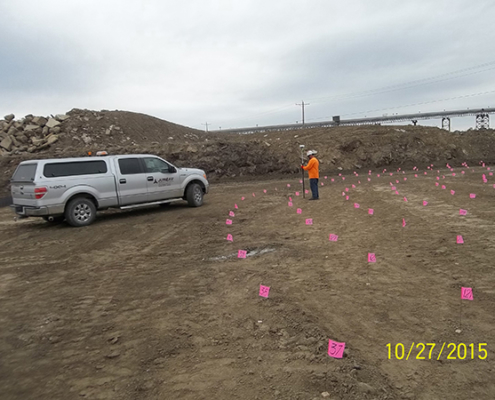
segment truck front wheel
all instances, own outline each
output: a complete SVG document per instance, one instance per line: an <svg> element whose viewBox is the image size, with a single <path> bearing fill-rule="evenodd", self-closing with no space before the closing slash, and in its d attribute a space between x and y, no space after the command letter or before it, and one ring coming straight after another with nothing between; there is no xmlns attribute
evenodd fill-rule
<svg viewBox="0 0 495 400"><path fill-rule="evenodd" d="M200 185L196 183L193 183L187 187L186 194L186 199L190 207L198 207L202 205L203 203L203 191Z"/></svg>
<svg viewBox="0 0 495 400"><path fill-rule="evenodd" d="M80 227L89 225L95 220L96 216L96 207L94 203L89 199L84 197L76 197L69 202L66 207L65 212L65 217L68 224L75 227Z"/></svg>

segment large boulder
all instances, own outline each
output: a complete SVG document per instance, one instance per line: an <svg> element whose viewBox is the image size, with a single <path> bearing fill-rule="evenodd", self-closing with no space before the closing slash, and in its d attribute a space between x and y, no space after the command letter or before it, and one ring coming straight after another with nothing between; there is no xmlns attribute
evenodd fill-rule
<svg viewBox="0 0 495 400"><path fill-rule="evenodd" d="M58 125L60 125L60 122L53 118L49 118L49 119L45 126L49 128L52 128Z"/></svg>
<svg viewBox="0 0 495 400"><path fill-rule="evenodd" d="M43 117L34 117L31 122L32 123L37 125L41 127L45 126L45 125L48 121L49 120Z"/></svg>
<svg viewBox="0 0 495 400"><path fill-rule="evenodd" d="M40 127L37 125L33 124L29 124L24 127L24 131L34 131L38 129Z"/></svg>
<svg viewBox="0 0 495 400"><path fill-rule="evenodd" d="M58 139L59 137L56 135L50 135L47 139L47 144L51 145L51 144L55 143Z"/></svg>
<svg viewBox="0 0 495 400"><path fill-rule="evenodd" d="M24 117L24 122L26 123L30 123L33 119L34 118L32 114L29 114Z"/></svg>
<svg viewBox="0 0 495 400"><path fill-rule="evenodd" d="M60 133L61 129L61 127L59 126L57 126L52 128L48 131L51 133L56 134Z"/></svg>
<svg viewBox="0 0 495 400"><path fill-rule="evenodd" d="M31 142L32 142L34 146L39 146L45 143L46 142L45 139L39 139L35 137L33 137L31 138Z"/></svg>
<svg viewBox="0 0 495 400"><path fill-rule="evenodd" d="M59 121L63 121L69 118L70 118L70 116L65 114L57 114L55 117L55 119Z"/></svg>
<svg viewBox="0 0 495 400"><path fill-rule="evenodd" d="M5 150L9 151L12 149L13 143L12 139L8 136L0 142L0 147L4 148Z"/></svg>
<svg viewBox="0 0 495 400"><path fill-rule="evenodd" d="M9 122L13 120L15 117L15 115L13 114L8 114L10 115L6 115L4 118L5 120Z"/></svg>

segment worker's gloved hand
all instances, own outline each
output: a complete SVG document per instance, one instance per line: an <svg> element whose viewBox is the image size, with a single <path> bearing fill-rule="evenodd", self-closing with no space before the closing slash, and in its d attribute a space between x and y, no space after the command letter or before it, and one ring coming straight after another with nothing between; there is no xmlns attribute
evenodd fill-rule
<svg viewBox="0 0 495 400"><path fill-rule="evenodd" d="M301 165L301 168L304 169L304 165Z"/></svg>

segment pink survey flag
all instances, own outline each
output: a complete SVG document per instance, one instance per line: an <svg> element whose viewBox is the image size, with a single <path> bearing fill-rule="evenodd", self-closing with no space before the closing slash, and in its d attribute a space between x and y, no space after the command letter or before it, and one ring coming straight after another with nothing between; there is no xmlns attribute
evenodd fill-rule
<svg viewBox="0 0 495 400"><path fill-rule="evenodd" d="M476 198L476 194L472 193L470 195L471 200L472 199Z"/></svg>
<svg viewBox="0 0 495 400"><path fill-rule="evenodd" d="M406 222L404 218L402 220L402 227L405 227L406 226Z"/></svg>
<svg viewBox="0 0 495 400"><path fill-rule="evenodd" d="M399 180L396 180L397 185L399 182Z"/></svg>
<svg viewBox="0 0 495 400"><path fill-rule="evenodd" d="M234 205L235 209L238 209L238 205L236 204Z"/></svg>
<svg viewBox="0 0 495 400"><path fill-rule="evenodd" d="M295 192L295 195L298 196L299 196L299 192Z"/></svg>
<svg viewBox="0 0 495 400"><path fill-rule="evenodd" d="M267 190L265 189L262 191L265 193L267 193Z"/></svg>
<svg viewBox="0 0 495 400"><path fill-rule="evenodd" d="M380 177L380 174L377 174L377 177Z"/></svg>
<svg viewBox="0 0 495 400"><path fill-rule="evenodd" d="M325 183L321 182L321 186L325 185L323 184Z"/></svg>
<svg viewBox="0 0 495 400"><path fill-rule="evenodd" d="M311 219L306 219L306 225L312 225L313 224L313 220Z"/></svg>
<svg viewBox="0 0 495 400"><path fill-rule="evenodd" d="M428 204L428 202L427 201L423 201L423 206L427 206Z"/></svg>
<svg viewBox="0 0 495 400"><path fill-rule="evenodd" d="M455 195L455 191L453 190L451 190L451 195Z"/></svg>
<svg viewBox="0 0 495 400"><path fill-rule="evenodd" d="M368 253L368 262L371 263L375 263L376 261L376 257L375 253Z"/></svg>
<svg viewBox="0 0 495 400"><path fill-rule="evenodd" d="M419 176L416 174L413 176L416 178Z"/></svg>
<svg viewBox="0 0 495 400"><path fill-rule="evenodd" d="M407 177L403 177L405 178L402 180L407 181Z"/></svg>
<svg viewBox="0 0 495 400"><path fill-rule="evenodd" d="M327 176L324 176L324 179L327 179Z"/></svg>
<svg viewBox="0 0 495 400"><path fill-rule="evenodd" d="M226 239L227 241L231 241L232 242L233 241L233 237L232 234L228 234Z"/></svg>
<svg viewBox="0 0 495 400"><path fill-rule="evenodd" d="M444 185L441 186L442 189L446 189L446 186Z"/></svg>
<svg viewBox="0 0 495 400"><path fill-rule="evenodd" d="M349 188L345 188L345 191L348 192L349 190Z"/></svg>
<svg viewBox="0 0 495 400"><path fill-rule="evenodd" d="M345 177L342 177L342 180L345 180Z"/></svg>
<svg viewBox="0 0 495 400"><path fill-rule="evenodd" d="M290 200L288 203L289 208L290 207L294 206L293 205L293 204Z"/></svg>
<svg viewBox="0 0 495 400"><path fill-rule="evenodd" d="M268 298L269 295L270 287L262 285L260 285L259 296L266 298Z"/></svg>
<svg viewBox="0 0 495 400"><path fill-rule="evenodd" d="M297 214L302 214L302 209L300 208L297 209Z"/></svg>
<svg viewBox="0 0 495 400"><path fill-rule="evenodd" d="M240 258L245 259L247 255L247 251L245 250L238 250L238 258Z"/></svg>
<svg viewBox="0 0 495 400"><path fill-rule="evenodd" d="M291 187L291 185L289 184L287 184L287 187Z"/></svg>
<svg viewBox="0 0 495 400"><path fill-rule="evenodd" d="M329 237L329 241L336 241L334 242L338 241L338 235L334 234L330 234Z"/></svg>
<svg viewBox="0 0 495 400"><path fill-rule="evenodd" d="M290 196L289 196L289 201L293 202L292 201L292 197Z"/></svg>
<svg viewBox="0 0 495 400"><path fill-rule="evenodd" d="M396 188L397 187L393 186L392 185L391 190L396 190Z"/></svg>
<svg viewBox="0 0 495 400"><path fill-rule="evenodd" d="M349 200L349 196L346 196L346 200Z"/></svg>
<svg viewBox="0 0 495 400"><path fill-rule="evenodd" d="M464 244L464 241L462 235L457 235L457 244Z"/></svg>
<svg viewBox="0 0 495 400"><path fill-rule="evenodd" d="M370 215L373 215L374 214L374 210L370 208L368 211L369 216Z"/></svg>
<svg viewBox="0 0 495 400"><path fill-rule="evenodd" d="M302 180L298 180L300 181L298 182L302 184L304 182Z"/></svg>
<svg viewBox="0 0 495 400"><path fill-rule="evenodd" d="M461 171L461 174L465 174L465 171Z"/></svg>
<svg viewBox="0 0 495 400"><path fill-rule="evenodd" d="M465 287L461 287L461 299L472 300L473 300L473 293L472 288Z"/></svg>
<svg viewBox="0 0 495 400"><path fill-rule="evenodd" d="M337 342L330 340L329 339L328 354L329 356L333 358L343 358L343 356L345 348L345 342Z"/></svg>
<svg viewBox="0 0 495 400"><path fill-rule="evenodd" d="M340 173L338 174L339 178L342 174Z"/></svg>
<svg viewBox="0 0 495 400"><path fill-rule="evenodd" d="M342 192L342 196L345 196L345 192Z"/></svg>
<svg viewBox="0 0 495 400"><path fill-rule="evenodd" d="M436 180L439 180L441 178L438 176L437 175Z"/></svg>
<svg viewBox="0 0 495 400"><path fill-rule="evenodd" d="M305 194L308 194L309 192L309 190L305 189Z"/></svg>
<svg viewBox="0 0 495 400"><path fill-rule="evenodd" d="M435 186L439 186L439 183L437 182L435 182Z"/></svg>
<svg viewBox="0 0 495 400"><path fill-rule="evenodd" d="M399 193L396 189L395 194L398 195L399 195Z"/></svg>
<svg viewBox="0 0 495 400"><path fill-rule="evenodd" d="M252 196L255 197L255 193L252 193Z"/></svg>
<svg viewBox="0 0 495 400"><path fill-rule="evenodd" d="M360 208L360 205L358 203L354 203L354 208Z"/></svg>
<svg viewBox="0 0 495 400"><path fill-rule="evenodd" d="M357 187L353 184L352 183L352 188L356 188Z"/></svg>
<svg viewBox="0 0 495 400"><path fill-rule="evenodd" d="M459 211L459 215L467 215L467 210L463 209L460 209Z"/></svg>
<svg viewBox="0 0 495 400"><path fill-rule="evenodd" d="M245 200L245 197L241 197L241 200Z"/></svg>
<svg viewBox="0 0 495 400"><path fill-rule="evenodd" d="M232 220L228 219L226 219L226 224L228 225L232 225Z"/></svg>
<svg viewBox="0 0 495 400"><path fill-rule="evenodd" d="M331 178L331 182L334 182L334 178Z"/></svg>
<svg viewBox="0 0 495 400"><path fill-rule="evenodd" d="M371 182L371 179L369 178L367 178L369 183L370 180Z"/></svg>
<svg viewBox="0 0 495 400"><path fill-rule="evenodd" d="M230 217L235 217L235 213L232 211L230 211L229 214Z"/></svg>

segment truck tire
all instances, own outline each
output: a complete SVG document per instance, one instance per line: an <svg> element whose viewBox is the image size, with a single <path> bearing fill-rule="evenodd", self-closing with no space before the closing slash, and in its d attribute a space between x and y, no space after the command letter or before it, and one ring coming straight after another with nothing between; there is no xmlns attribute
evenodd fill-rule
<svg viewBox="0 0 495 400"><path fill-rule="evenodd" d="M89 225L95 220L96 216L96 207L94 203L90 199L83 197L76 197L70 201L67 205L65 209L65 217L68 224L75 227L80 227Z"/></svg>
<svg viewBox="0 0 495 400"><path fill-rule="evenodd" d="M200 185L196 183L193 183L187 187L186 194L186 199L190 207L198 207L202 205L203 203L203 191Z"/></svg>

